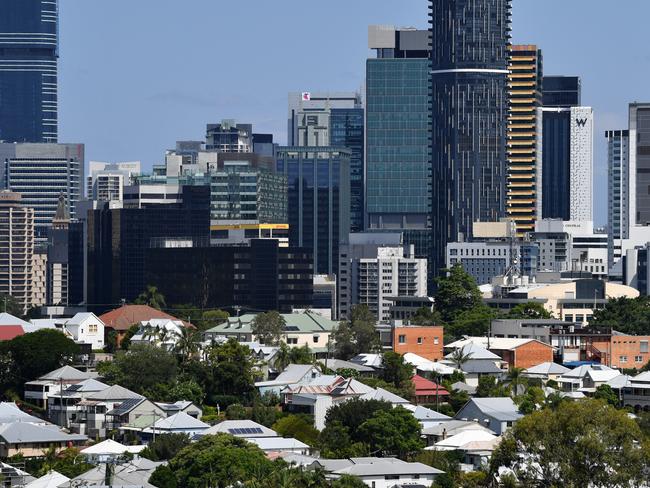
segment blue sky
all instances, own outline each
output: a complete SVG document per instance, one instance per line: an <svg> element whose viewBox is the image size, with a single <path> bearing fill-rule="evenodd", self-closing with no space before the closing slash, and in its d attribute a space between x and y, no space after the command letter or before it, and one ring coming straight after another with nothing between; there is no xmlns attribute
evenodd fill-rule
<svg viewBox="0 0 650 488"><path fill-rule="evenodd" d="M60 108L60 141L86 143L86 159L111 161L142 160L146 168L163 160L164 151L180 139L202 139L206 123L228 118L253 123L256 131L273 132L280 143L286 140L287 95L288 91L357 90L363 85L367 44L367 25L376 23L426 28L427 0L235 0L60 0L61 17ZM650 49L645 34L650 13L650 0L514 0L513 42L537 44L543 49L545 73L580 75L583 80L583 104L595 107L596 220L601 224L606 222L606 160L604 130L626 127L628 101L649 101Z"/></svg>

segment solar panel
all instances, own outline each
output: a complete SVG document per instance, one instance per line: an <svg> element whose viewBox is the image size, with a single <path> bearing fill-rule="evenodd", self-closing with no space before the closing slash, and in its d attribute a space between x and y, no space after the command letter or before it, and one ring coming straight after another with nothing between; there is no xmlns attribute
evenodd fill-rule
<svg viewBox="0 0 650 488"><path fill-rule="evenodd" d="M291 326L287 326L284 328L288 331L297 331L300 329L296 326L290 325Z"/></svg>
<svg viewBox="0 0 650 488"><path fill-rule="evenodd" d="M72 392L80 390L82 387L82 385L80 384L75 384L70 386L64 391L68 392Z"/></svg>
<svg viewBox="0 0 650 488"><path fill-rule="evenodd" d="M233 435L241 435L262 434L263 432L262 428L256 427L254 428L236 428L228 429L229 433Z"/></svg>
<svg viewBox="0 0 650 488"><path fill-rule="evenodd" d="M121 415L126 413L139 404L144 400L140 399L135 399L128 399L124 401L118 406L113 410L112 415Z"/></svg>

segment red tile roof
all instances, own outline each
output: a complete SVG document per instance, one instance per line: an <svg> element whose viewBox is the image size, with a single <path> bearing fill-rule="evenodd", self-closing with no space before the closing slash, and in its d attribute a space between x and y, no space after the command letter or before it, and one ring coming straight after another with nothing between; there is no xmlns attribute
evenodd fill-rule
<svg viewBox="0 0 650 488"><path fill-rule="evenodd" d="M161 319L180 320L160 310L144 305L126 305L101 315L99 318L105 325L108 328L120 331L125 331L135 324L152 319ZM192 325L184 321L185 327L193 327Z"/></svg>
<svg viewBox="0 0 650 488"><path fill-rule="evenodd" d="M436 395L436 389L438 395L441 396L449 395L448 391L444 388L431 381L424 378L416 374L412 379L415 387L415 396L431 396Z"/></svg>
<svg viewBox="0 0 650 488"><path fill-rule="evenodd" d="M16 337L24 335L24 331L21 325L4 325L0 327L0 341L7 341L15 338Z"/></svg>

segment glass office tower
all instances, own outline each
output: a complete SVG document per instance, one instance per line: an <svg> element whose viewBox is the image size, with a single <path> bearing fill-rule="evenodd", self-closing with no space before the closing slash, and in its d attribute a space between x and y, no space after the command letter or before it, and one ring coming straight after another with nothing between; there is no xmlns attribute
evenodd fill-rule
<svg viewBox="0 0 650 488"><path fill-rule="evenodd" d="M543 76L543 107L565 107L580 106L581 102L581 81L579 77L575 76Z"/></svg>
<svg viewBox="0 0 650 488"><path fill-rule="evenodd" d="M313 250L314 266L314 274L338 274L339 244L348 242L350 222L349 201L350 150L346 149L327 147L280 147L277 152L277 172L286 175L288 187L288 205L289 245Z"/></svg>
<svg viewBox="0 0 650 488"><path fill-rule="evenodd" d="M57 0L0 0L0 142L57 142L58 132L57 111L58 9Z"/></svg>
<svg viewBox="0 0 650 488"><path fill-rule="evenodd" d="M506 131L508 108L507 84L508 76L508 48L510 41L511 0L430 0L431 51L432 191L432 228L434 273L444 266L446 243L470 238L474 221L496 221L505 216L506 190Z"/></svg>

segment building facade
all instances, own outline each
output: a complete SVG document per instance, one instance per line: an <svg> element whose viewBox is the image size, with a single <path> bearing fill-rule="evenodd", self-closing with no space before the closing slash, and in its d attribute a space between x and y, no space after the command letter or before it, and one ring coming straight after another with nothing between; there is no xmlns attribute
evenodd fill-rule
<svg viewBox="0 0 650 488"><path fill-rule="evenodd" d="M460 243L456 242L447 244L447 267L451 267L457 264L461 264L465 271L471 275L476 281L478 285L489 284L494 277L505 274L513 262L516 262L519 250L508 242L498 241L487 242L482 242Z"/></svg>
<svg viewBox="0 0 650 488"><path fill-rule="evenodd" d="M508 64L508 95L509 105L507 137L508 175L508 184L507 215L516 222L518 235L522 238L525 233L534 230L535 222L541 215L541 203L542 167L538 154L538 126L540 122L538 112L542 102L542 52L533 45L512 45L509 50L510 54Z"/></svg>
<svg viewBox="0 0 650 488"><path fill-rule="evenodd" d="M13 297L26 313L32 305L32 290L34 243L34 211L22 203L20 194L9 191L0 191L0 294Z"/></svg>
<svg viewBox="0 0 650 488"><path fill-rule="evenodd" d="M58 134L58 0L45 1L39 0L0 0L0 82L0 142L8 142L57 143Z"/></svg>
<svg viewBox="0 0 650 488"><path fill-rule="evenodd" d="M608 263L610 267L621 258L621 240L629 238L630 217L629 208L629 130L610 130L605 133L608 147L608 234L609 238L608 251Z"/></svg>
<svg viewBox="0 0 650 488"><path fill-rule="evenodd" d="M0 179L3 187L21 194L23 204L34 209L35 238L40 241L47 240L47 231L50 227L58 206L59 197L62 193L66 199L71 218L75 218L77 204L83 197L84 167L84 145L80 144L0 144Z"/></svg>
<svg viewBox="0 0 650 488"><path fill-rule="evenodd" d="M543 96L542 103L544 107L569 107L581 105L581 81L579 77L575 76L543 76Z"/></svg>
<svg viewBox="0 0 650 488"><path fill-rule="evenodd" d="M350 150L328 147L280 147L277 152L277 171L287 177L289 240L290 246L309 249L313 251L314 274L338 274L339 245L348 242L350 223Z"/></svg>
<svg viewBox="0 0 650 488"><path fill-rule="evenodd" d="M141 162L130 162L108 163L104 162L90 161L87 179L86 196L90 199L100 201L123 201L123 195L124 187L130 185L133 177L140 175L141 171Z"/></svg>
<svg viewBox="0 0 650 488"><path fill-rule="evenodd" d="M207 151L224 152L245 153L252 152L253 143L252 138L252 124L239 124L232 120L227 119L215 124L208 124L206 128L206 144L205 146Z"/></svg>
<svg viewBox="0 0 650 488"><path fill-rule="evenodd" d="M432 185L432 232L435 268L444 265L446 243L471 238L472 223L476 221L496 221L505 216L506 188L506 155L508 50L510 42L511 0L486 0L479 2L471 0L430 0L431 49Z"/></svg>

